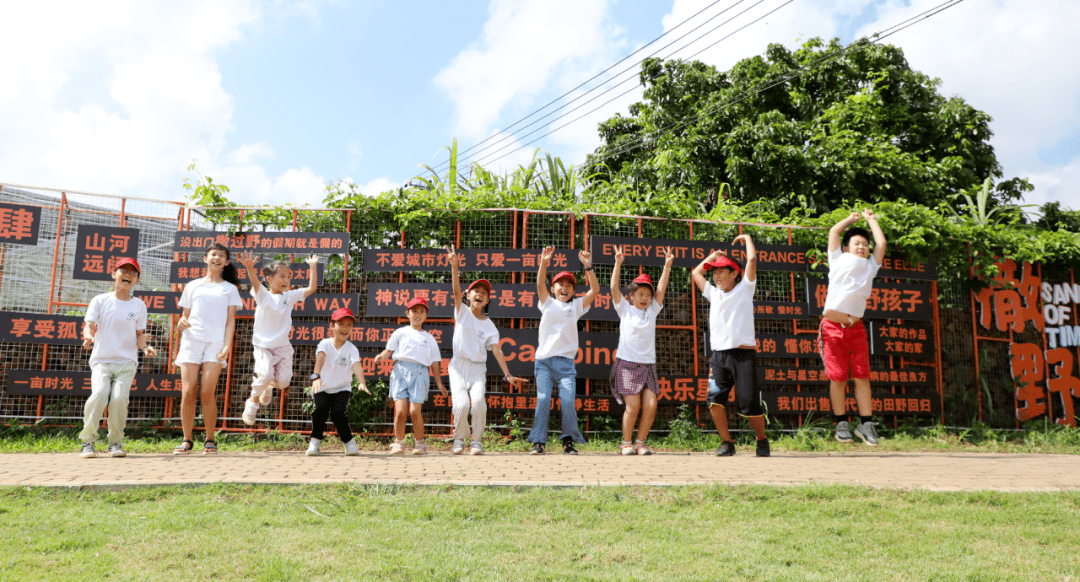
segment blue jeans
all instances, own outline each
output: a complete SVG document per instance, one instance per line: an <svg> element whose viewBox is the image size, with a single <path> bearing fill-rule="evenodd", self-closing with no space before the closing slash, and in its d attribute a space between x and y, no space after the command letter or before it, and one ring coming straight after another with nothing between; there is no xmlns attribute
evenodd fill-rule
<svg viewBox="0 0 1080 582"><path fill-rule="evenodd" d="M549 431L549 416L551 409L551 401L554 385L558 384L562 415L560 440L569 436L578 443L586 443L578 428L576 408L576 369L572 358L556 356L535 361L535 374L537 389L537 404L534 416L534 423L527 440L533 443L546 443Z"/></svg>

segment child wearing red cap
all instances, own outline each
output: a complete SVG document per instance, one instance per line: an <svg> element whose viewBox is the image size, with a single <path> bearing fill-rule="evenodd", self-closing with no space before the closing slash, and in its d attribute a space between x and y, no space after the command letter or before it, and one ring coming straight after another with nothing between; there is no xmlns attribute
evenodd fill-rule
<svg viewBox="0 0 1080 582"><path fill-rule="evenodd" d="M619 449L622 455L651 455L652 451L645 443L655 417L659 387L656 371L655 334L657 317L662 309L674 257L671 247L664 249L665 264L658 286L654 289L651 278L645 273L637 277L628 288L625 301L619 286L619 277L625 256L620 246L617 251L610 284L613 304L620 318L620 332L616 359L611 369L610 380L615 399L621 404L626 399L622 425L624 437ZM636 442L630 445L639 410L641 419Z"/></svg>
<svg viewBox="0 0 1080 582"><path fill-rule="evenodd" d="M339 436L345 446L345 454L351 456L359 455L358 447L352 434L346 413L351 396L352 380L353 375L358 381L360 390L370 394L367 388L359 351L349 340L356 317L349 309L343 308L335 311L331 316L331 337L322 340L317 348L311 391L315 406L312 416L312 430L306 455L314 456L319 454L327 417L331 418ZM312 270L313 281L315 274L313 265Z"/></svg>
<svg viewBox="0 0 1080 582"><path fill-rule="evenodd" d="M723 442L716 452L719 457L735 455L735 447L729 432L725 405L733 387L740 414L748 419L756 434L756 455L762 457L770 456L770 447L765 432L765 420L756 383L756 347L753 298L756 287L756 250L750 235L744 234L735 238L732 245L742 241L746 246L746 260L745 272L740 264L724 255L722 251L714 251L692 271L692 278L710 305L709 329L712 354L709 360L710 370L708 408ZM712 283L706 280L704 272L712 270Z"/></svg>
<svg viewBox="0 0 1080 582"><path fill-rule="evenodd" d="M292 323L292 312L295 305L316 292L318 281L317 275L318 255L311 255L306 262L309 267L309 285L305 288L291 290L291 267L289 262L280 260L271 262L262 268L261 273L267 284L262 285L256 272L256 258L250 251L237 257L244 266L251 283L250 294L254 297L256 305L253 321L252 340L254 355L254 366L251 396L246 400L242 420L248 425L253 425L260 407L271 404L274 386L283 391L291 383L294 351L289 340Z"/></svg>
<svg viewBox="0 0 1080 582"><path fill-rule="evenodd" d="M564 454L578 454L573 442L586 443L577 425L576 402L576 374L575 361L578 350L578 335L577 322L589 309L599 290L599 284L593 270L590 252L579 251L579 259L587 274L590 290L581 298L576 298L576 280L572 273L563 270L552 278L550 292L546 285L546 271L555 249L552 245L542 250L537 281L537 299L542 315L538 333L538 342L535 358L535 371L537 399L533 426L527 439L533 443L531 455L544 454L548 433L548 423L554 386L558 385L562 413L561 436Z"/></svg>
<svg viewBox="0 0 1080 582"><path fill-rule="evenodd" d="M490 301L491 285L485 278L474 281L467 289L468 306L464 307L459 275L459 261L454 246L446 246L448 262L451 266L455 315L455 323L453 339L453 357L448 367L454 422L454 440L451 451L456 455L463 454L466 441L471 441L470 454L479 456L483 451L481 438L486 426L486 399L487 351L491 351L504 374L504 380L512 384L517 384L522 380L511 375L499 344L499 331L483 311Z"/></svg>
<svg viewBox="0 0 1080 582"><path fill-rule="evenodd" d="M390 397L394 402L394 428L395 440L390 449L391 455L403 454L406 423L408 418L412 419L415 443L412 453L417 456L427 453L421 407L427 398L430 381L429 375L433 375L441 395L449 395L441 379L441 356L438 345L433 336L422 328L428 314L428 304L425 298L417 297L407 303L407 315L411 324L394 331L387 344L387 348L375 357L375 363L391 357L395 362L390 378Z"/></svg>
<svg viewBox="0 0 1080 582"><path fill-rule="evenodd" d="M150 345L144 333L147 321L146 303L131 294L140 277L140 269L136 259L120 258L112 270L113 291L95 296L88 305L82 334L84 349L92 351L89 361L91 369L91 394L84 406L84 426L79 436L82 442L80 458L96 458L95 445L99 424L104 411L108 407L108 453L114 457L124 457L123 440L128 408L129 394L137 369L139 349L148 357L154 357L157 351Z"/></svg>
<svg viewBox="0 0 1080 582"><path fill-rule="evenodd" d="M819 347L830 383L830 395L836 428L835 437L839 442L849 442L853 440L847 415L846 391L848 378L854 378L856 399L860 420L853 433L867 444L876 447L878 438L872 419L869 354L867 335L862 320L868 299L872 291L872 282L883 262L886 249L886 239L872 211L864 210L861 214L856 211L830 228L828 241L829 281L822 320L819 329ZM875 244L872 254L870 250L870 233L862 228L847 228L862 219L866 220L873 234Z"/></svg>

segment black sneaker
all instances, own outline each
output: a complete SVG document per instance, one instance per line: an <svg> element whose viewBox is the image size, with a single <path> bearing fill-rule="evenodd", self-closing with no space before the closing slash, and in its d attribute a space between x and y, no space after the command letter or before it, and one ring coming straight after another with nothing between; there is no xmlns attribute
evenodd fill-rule
<svg viewBox="0 0 1080 582"><path fill-rule="evenodd" d="M569 455L577 455L578 452L574 445L572 438L568 438L563 441L563 453Z"/></svg>
<svg viewBox="0 0 1080 582"><path fill-rule="evenodd" d="M544 454L545 448L543 443L534 443L529 455L540 455Z"/></svg>
<svg viewBox="0 0 1080 582"><path fill-rule="evenodd" d="M767 438L756 441L756 457L770 457L770 446L769 442Z"/></svg>
<svg viewBox="0 0 1080 582"><path fill-rule="evenodd" d="M729 441L724 441L721 445L716 451L716 456L735 456L736 450L733 442Z"/></svg>

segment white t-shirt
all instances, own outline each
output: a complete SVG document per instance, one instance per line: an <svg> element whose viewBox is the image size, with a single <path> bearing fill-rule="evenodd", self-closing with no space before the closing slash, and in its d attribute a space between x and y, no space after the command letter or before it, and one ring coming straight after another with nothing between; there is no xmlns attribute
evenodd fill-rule
<svg viewBox="0 0 1080 582"><path fill-rule="evenodd" d="M386 349L393 351L392 360L400 360L413 361L425 366L441 361L441 356L437 342L429 332L416 330L409 326L405 326L394 331L387 343Z"/></svg>
<svg viewBox="0 0 1080 582"><path fill-rule="evenodd" d="M654 300L643 310L636 307L624 296L622 300L615 305L615 310L620 317L620 327L617 357L625 361L643 364L656 364L655 341L656 324L657 316L664 307Z"/></svg>
<svg viewBox="0 0 1080 582"><path fill-rule="evenodd" d="M322 392L329 394L351 390L352 385L353 365L361 361L359 351L351 341L345 341L340 350L335 348L333 338L322 339L317 348L316 354L325 353L326 357L320 372L323 387Z"/></svg>
<svg viewBox="0 0 1080 582"><path fill-rule="evenodd" d="M865 311L866 303L872 292L872 281L880 267L872 254L865 259L838 249L829 255L829 281L824 310L833 310L856 317L862 318Z"/></svg>
<svg viewBox="0 0 1080 582"><path fill-rule="evenodd" d="M203 278L191 281L186 285L179 302L181 308L190 309L188 320L190 327L183 331L182 336L183 340L213 343L223 343L228 316L228 306L242 307L242 303L237 287L229 282L212 283Z"/></svg>
<svg viewBox="0 0 1080 582"><path fill-rule="evenodd" d="M487 359L487 351L498 344L500 336L496 326L490 318L481 321L473 313L471 309L462 304L455 315L455 325L452 344L455 357L459 357L473 362L486 363Z"/></svg>
<svg viewBox="0 0 1080 582"><path fill-rule="evenodd" d="M751 282L744 276L730 292L725 292L710 283L706 283L703 296L710 304L709 326L712 350L717 351L755 345L754 314L753 297L756 286L756 279Z"/></svg>
<svg viewBox="0 0 1080 582"><path fill-rule="evenodd" d="M140 299L134 297L125 301L116 298L113 292L96 295L89 304L83 321L97 324L92 352L89 361L91 366L98 363L115 364L137 362L138 356L137 332L145 330L147 322L147 312L145 303Z"/></svg>
<svg viewBox="0 0 1080 582"><path fill-rule="evenodd" d="M576 298L569 302L563 302L554 298L549 294L545 301L539 305L542 315L538 332L538 344L535 356L536 360L559 356L575 359L579 346L577 322L590 308L583 306L583 298Z"/></svg>
<svg viewBox="0 0 1080 582"><path fill-rule="evenodd" d="M269 349L289 345L289 334L292 323L292 310L295 305L304 300L304 289L291 290L280 294L272 294L267 290L265 285L260 285L258 293L252 292L256 302L252 335L252 344L257 347Z"/></svg>

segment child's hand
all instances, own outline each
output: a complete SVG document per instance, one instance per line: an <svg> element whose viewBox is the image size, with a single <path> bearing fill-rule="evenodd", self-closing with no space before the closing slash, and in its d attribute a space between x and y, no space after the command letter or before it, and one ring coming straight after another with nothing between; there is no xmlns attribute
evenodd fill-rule
<svg viewBox="0 0 1080 582"><path fill-rule="evenodd" d="M157 354L157 350L153 346L147 345L143 352L146 357L151 358L155 357Z"/></svg>
<svg viewBox="0 0 1080 582"><path fill-rule="evenodd" d="M247 269L249 278L252 278L258 275L253 275L254 270L255 268L256 258L251 251L244 253L239 253L237 258L242 265Z"/></svg>
<svg viewBox="0 0 1080 582"><path fill-rule="evenodd" d="M313 253L305 262L311 267L316 267L319 262L319 257Z"/></svg>
<svg viewBox="0 0 1080 582"><path fill-rule="evenodd" d="M439 389L442 396L448 396L449 394L447 390L444 385L440 382L437 385L438 389Z"/></svg>
<svg viewBox="0 0 1080 582"><path fill-rule="evenodd" d="M619 245L616 250L615 255L615 266L621 266L625 258L625 254L624 253L621 245Z"/></svg>
<svg viewBox="0 0 1080 582"><path fill-rule="evenodd" d="M849 224L853 224L857 222L861 219L861 217L860 213L856 211L857 212L854 212L849 216L847 220Z"/></svg>
<svg viewBox="0 0 1080 582"><path fill-rule="evenodd" d="M367 389L366 383L360 383L359 386L359 390L363 391L365 393L370 395L371 393L368 388Z"/></svg>
<svg viewBox="0 0 1080 582"><path fill-rule="evenodd" d="M861 216L867 220L868 222L874 220L876 217L873 211L869 209L862 210Z"/></svg>
<svg viewBox="0 0 1080 582"><path fill-rule="evenodd" d="M83 349L88 351L92 350L93 342L93 338L85 337L84 336L82 345Z"/></svg>
<svg viewBox="0 0 1080 582"><path fill-rule="evenodd" d="M507 375L504 379L512 386L516 387L520 387L524 383L525 379L515 376Z"/></svg>
<svg viewBox="0 0 1080 582"><path fill-rule="evenodd" d="M735 238L732 242L733 245L742 240L745 244L752 241L749 234L741 234Z"/></svg>
<svg viewBox="0 0 1080 582"><path fill-rule="evenodd" d="M215 356L218 361L223 363L226 362L229 354L229 349L227 345L224 349Z"/></svg>
<svg viewBox="0 0 1080 582"><path fill-rule="evenodd" d="M665 264L664 267L669 270L673 264L675 257L673 250L673 248L669 246L662 249L665 260Z"/></svg>
<svg viewBox="0 0 1080 582"><path fill-rule="evenodd" d="M182 316L179 320L176 327L177 331L181 332L187 328L191 327L186 316Z"/></svg>
<svg viewBox="0 0 1080 582"><path fill-rule="evenodd" d="M543 249L541 256L541 266L546 268L549 266L555 250L555 246L548 246Z"/></svg>
<svg viewBox="0 0 1080 582"><path fill-rule="evenodd" d="M314 380L311 388L311 392L313 395L321 391L322 387L322 379L320 378ZM366 392L366 387L365 390Z"/></svg>
<svg viewBox="0 0 1080 582"><path fill-rule="evenodd" d="M709 255L706 260L711 263L716 261L719 257L727 255L723 250L716 250Z"/></svg>
<svg viewBox="0 0 1080 582"><path fill-rule="evenodd" d="M452 244L445 247L447 254L447 259L448 265L453 266L459 266L459 256L456 252L454 247Z"/></svg>
<svg viewBox="0 0 1080 582"><path fill-rule="evenodd" d="M584 268L586 269L592 266L591 259L591 253L583 250L579 252L579 260Z"/></svg>

